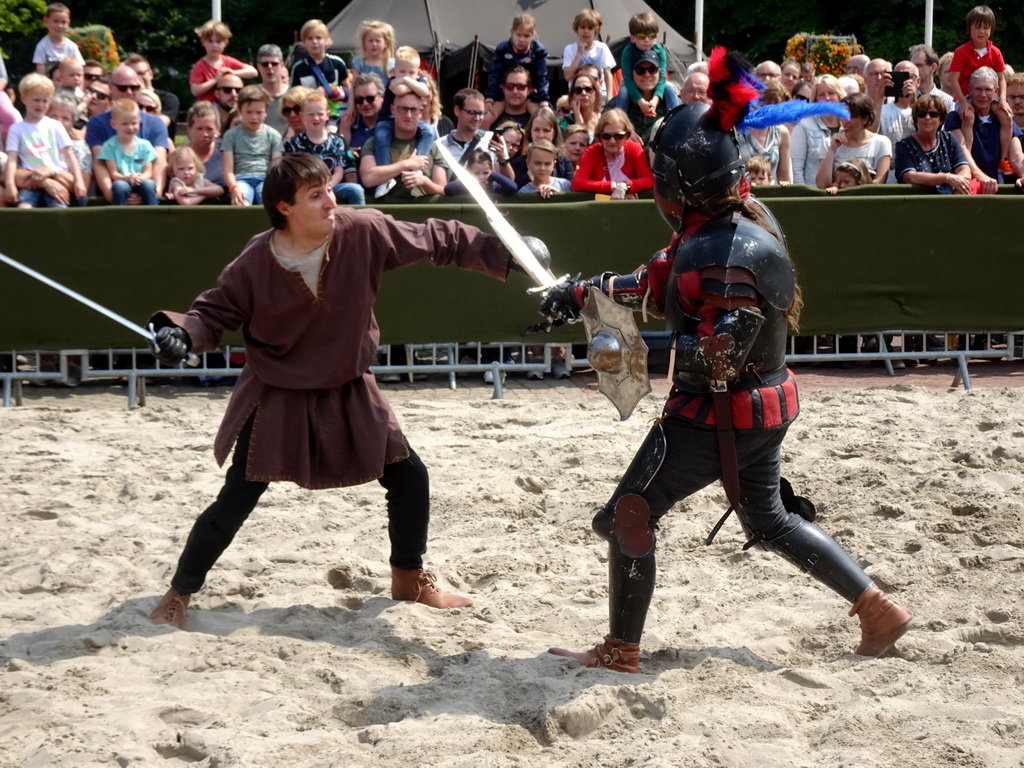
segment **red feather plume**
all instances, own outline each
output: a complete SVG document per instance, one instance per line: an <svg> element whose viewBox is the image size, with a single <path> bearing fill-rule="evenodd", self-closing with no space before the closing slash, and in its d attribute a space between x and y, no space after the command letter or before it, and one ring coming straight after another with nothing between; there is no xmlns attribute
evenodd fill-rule
<svg viewBox="0 0 1024 768"><path fill-rule="evenodd" d="M743 56L736 52L726 52L725 47L716 47L712 52L708 63L709 69L709 94L712 101L711 115L723 130L731 130L746 116L750 103L759 98L760 92Z"/></svg>

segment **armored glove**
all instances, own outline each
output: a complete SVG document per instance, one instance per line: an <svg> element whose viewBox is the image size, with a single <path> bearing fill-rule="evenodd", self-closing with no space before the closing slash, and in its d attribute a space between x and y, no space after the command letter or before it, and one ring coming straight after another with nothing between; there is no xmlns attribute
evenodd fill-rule
<svg viewBox="0 0 1024 768"><path fill-rule="evenodd" d="M580 318L581 303L585 298L585 292L590 283L584 280L573 279L569 281L559 283L546 291L541 299L540 313L557 324L578 322Z"/></svg>
<svg viewBox="0 0 1024 768"><path fill-rule="evenodd" d="M154 339L151 343L153 354L162 364L169 366L178 366L187 358L191 345L190 338L184 329L174 326L166 326L157 331Z"/></svg>

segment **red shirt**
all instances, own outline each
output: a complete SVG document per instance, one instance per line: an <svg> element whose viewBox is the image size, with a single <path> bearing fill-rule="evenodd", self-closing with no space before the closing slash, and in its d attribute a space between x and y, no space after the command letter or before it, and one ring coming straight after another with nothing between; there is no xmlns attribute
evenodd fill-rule
<svg viewBox="0 0 1024 768"><path fill-rule="evenodd" d="M201 58L192 68L189 79L189 84L202 84L214 78L217 74L217 70L204 59L206 58ZM234 70L240 70L247 67L245 63L223 54L222 59L222 66ZM216 100L215 89L211 89L197 98L197 100L215 102Z"/></svg>
<svg viewBox="0 0 1024 768"><path fill-rule="evenodd" d="M997 73L1005 72L1005 62L1000 50L989 41L985 54L979 56L970 41L955 49L949 71L959 73L958 80L962 93L967 97L969 86L969 80L972 73L981 67L990 67Z"/></svg>
<svg viewBox="0 0 1024 768"><path fill-rule="evenodd" d="M612 183L609 179L606 156L601 143L591 145L585 150L572 180L572 190L604 194L612 194ZM634 193L653 188L653 176L644 150L637 142L625 141L622 149L625 159L622 171L629 180L629 192Z"/></svg>

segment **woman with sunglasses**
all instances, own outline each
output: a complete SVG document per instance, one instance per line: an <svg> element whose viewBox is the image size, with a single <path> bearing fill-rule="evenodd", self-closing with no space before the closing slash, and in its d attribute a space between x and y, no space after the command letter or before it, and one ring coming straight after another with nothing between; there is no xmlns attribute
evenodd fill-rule
<svg viewBox="0 0 1024 768"><path fill-rule="evenodd" d="M613 199L635 199L640 191L651 189L655 183L646 155L640 144L629 139L633 134L633 127L625 112L619 109L609 109L597 122L596 131L598 142L584 152L578 169L573 177L572 190L608 195Z"/></svg>
<svg viewBox="0 0 1024 768"><path fill-rule="evenodd" d="M550 108L540 107L530 118L525 131L526 141L519 154L511 158L511 166L517 188L521 188L530 182L527 165L526 149L534 142L540 140L550 141L556 150L556 163L552 173L553 177L569 180L573 178L575 167L566 155L557 118Z"/></svg>
<svg viewBox="0 0 1024 768"><path fill-rule="evenodd" d="M598 83L592 75L578 72L571 80L569 90L571 114L559 120L559 128L563 131L570 125L581 125L586 128L592 140L595 133L596 126L601 114L601 101Z"/></svg>
<svg viewBox="0 0 1024 768"><path fill-rule="evenodd" d="M306 96L313 91L303 86L295 86L286 91L281 98L279 110L287 123L287 129L283 134L283 140L288 140L295 137L304 130L301 111Z"/></svg>
<svg viewBox="0 0 1024 768"><path fill-rule="evenodd" d="M912 115L915 130L911 135L897 142L895 150L895 175L898 183L913 184L930 187L938 194L979 194L981 189L981 183L973 180L971 167L959 143L949 132L942 130L948 110L938 95L928 94L917 99L913 106Z"/></svg>
<svg viewBox="0 0 1024 768"><path fill-rule="evenodd" d="M162 113L162 102L158 95L154 90L144 88L139 91L136 101L141 111L152 115L161 119L169 129L171 125L171 119Z"/></svg>

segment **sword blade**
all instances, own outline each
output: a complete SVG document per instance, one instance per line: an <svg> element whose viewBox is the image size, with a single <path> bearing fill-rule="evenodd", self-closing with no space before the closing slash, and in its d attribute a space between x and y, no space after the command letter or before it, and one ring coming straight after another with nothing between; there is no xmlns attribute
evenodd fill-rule
<svg viewBox="0 0 1024 768"><path fill-rule="evenodd" d="M546 288L556 285L559 281L551 271L543 266L515 230L502 215L473 174L458 162L444 144L438 141L437 145L442 156L482 210L495 233L508 248L514 259L539 288Z"/></svg>
<svg viewBox="0 0 1024 768"><path fill-rule="evenodd" d="M42 283L51 287L131 330L149 341L154 340L154 334L148 330L69 288L5 255L0 252L0 261L7 264Z"/></svg>

